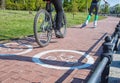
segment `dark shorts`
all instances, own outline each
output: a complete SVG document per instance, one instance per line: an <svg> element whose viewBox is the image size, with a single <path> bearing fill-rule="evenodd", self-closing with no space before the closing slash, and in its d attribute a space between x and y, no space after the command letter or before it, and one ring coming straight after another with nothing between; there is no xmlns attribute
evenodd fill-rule
<svg viewBox="0 0 120 83"><path fill-rule="evenodd" d="M95 10L94 14L97 15L98 13L99 7L98 3L91 3L91 5L89 11L89 15L92 15L94 8Z"/></svg>

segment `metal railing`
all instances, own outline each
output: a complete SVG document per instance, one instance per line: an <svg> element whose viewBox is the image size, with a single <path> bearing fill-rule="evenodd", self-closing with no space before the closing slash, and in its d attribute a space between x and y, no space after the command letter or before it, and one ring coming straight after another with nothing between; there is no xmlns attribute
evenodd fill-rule
<svg viewBox="0 0 120 83"><path fill-rule="evenodd" d="M110 67L111 61L112 63L114 51L118 51L119 49L118 45L119 46L120 31L120 22L119 22L116 27L114 32L112 36L106 36L105 41L102 46L103 46L103 52L101 56L101 60L99 64L88 81L87 83L97 83L100 78L100 83L108 83L108 79Z"/></svg>

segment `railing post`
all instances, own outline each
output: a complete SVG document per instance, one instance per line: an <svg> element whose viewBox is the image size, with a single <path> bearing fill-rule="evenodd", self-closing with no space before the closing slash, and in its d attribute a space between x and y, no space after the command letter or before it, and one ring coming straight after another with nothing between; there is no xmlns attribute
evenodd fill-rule
<svg viewBox="0 0 120 83"><path fill-rule="evenodd" d="M120 32L120 27L116 27L115 29L114 36L117 38L115 39L116 41L114 49L116 51L120 50L119 49L119 44Z"/></svg>
<svg viewBox="0 0 120 83"><path fill-rule="evenodd" d="M101 79L101 83L108 83L108 82L109 76L108 78L110 69L110 64L108 62L105 67L103 72L102 73Z"/></svg>
<svg viewBox="0 0 120 83"><path fill-rule="evenodd" d="M117 27L120 27L120 20L119 23L118 22Z"/></svg>
<svg viewBox="0 0 120 83"><path fill-rule="evenodd" d="M105 38L105 42L103 44L103 49L102 60L105 56L106 57L108 58L108 62L105 67L102 73L101 78L101 83L108 83L108 79L110 67L110 65L112 61L113 49L112 51L113 47L113 44L111 43L112 39L110 36L108 36Z"/></svg>

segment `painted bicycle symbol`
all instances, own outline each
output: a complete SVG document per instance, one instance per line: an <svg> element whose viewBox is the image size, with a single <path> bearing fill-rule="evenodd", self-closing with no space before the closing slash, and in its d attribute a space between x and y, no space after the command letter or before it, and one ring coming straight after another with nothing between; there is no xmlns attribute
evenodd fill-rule
<svg viewBox="0 0 120 83"><path fill-rule="evenodd" d="M63 53L62 53L58 56L48 56L44 59L50 60L54 60L54 61L58 59L59 59L64 62L67 62L69 64L73 64L78 62L78 59L75 59L75 56L71 55L67 56L64 56L67 54Z"/></svg>
<svg viewBox="0 0 120 83"><path fill-rule="evenodd" d="M83 52L76 51L72 50L47 50L49 51L45 51L37 54L33 56L32 60L37 64L44 67L56 69L62 69L60 70L69 69L78 69L85 68L90 66L94 63L94 59L89 55ZM51 61L56 63L57 62L65 62L69 64L74 64L78 63L78 58L74 57L76 56L70 55L66 56L66 53L71 53L76 54L80 56L83 56L87 59L86 63L82 64L83 65L71 66L63 66L65 65L62 66L50 64ZM58 53L56 57L56 55L51 55L46 57L46 55L52 54L51 53L55 54L53 53ZM47 62L44 62L45 61Z"/></svg>

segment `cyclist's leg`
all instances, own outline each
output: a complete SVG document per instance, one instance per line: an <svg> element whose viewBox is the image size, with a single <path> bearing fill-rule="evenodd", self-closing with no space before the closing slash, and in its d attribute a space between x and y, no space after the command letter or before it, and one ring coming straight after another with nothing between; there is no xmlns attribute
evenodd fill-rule
<svg viewBox="0 0 120 83"><path fill-rule="evenodd" d="M62 0L51 0L55 7L56 13L56 23L55 21L56 25L55 23L56 26L55 27L56 35L60 37L61 36L62 36L61 32L60 31L61 26L63 17L63 13Z"/></svg>
<svg viewBox="0 0 120 83"><path fill-rule="evenodd" d="M50 14L51 19L52 21L52 16L51 9L52 5L51 2L47 2L46 5L46 9L49 14Z"/></svg>
<svg viewBox="0 0 120 83"><path fill-rule="evenodd" d="M58 31L61 27L62 20L63 16L63 9L62 4L62 0L52 0L53 3L55 7L56 13L56 29L58 29Z"/></svg>
<svg viewBox="0 0 120 83"><path fill-rule="evenodd" d="M98 9L99 11L98 6L97 4L95 7L95 14L94 23L94 27L98 26L97 25L98 17Z"/></svg>

